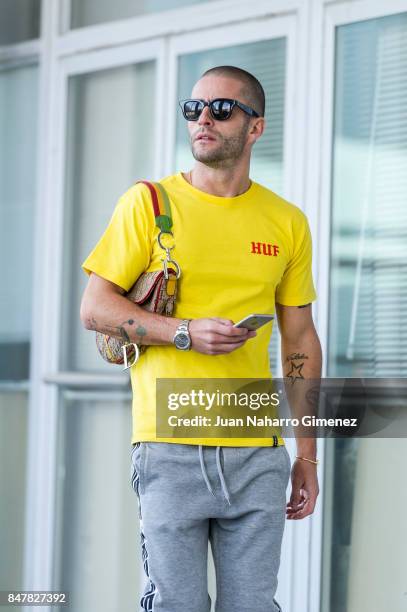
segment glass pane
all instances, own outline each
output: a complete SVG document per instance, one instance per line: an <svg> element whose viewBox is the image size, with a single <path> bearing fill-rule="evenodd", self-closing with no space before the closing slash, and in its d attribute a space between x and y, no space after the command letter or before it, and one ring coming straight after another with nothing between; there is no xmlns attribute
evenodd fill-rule
<svg viewBox="0 0 407 612"><path fill-rule="evenodd" d="M405 377L407 373L407 345L405 327L407 312L407 20L407 13L337 27L336 45L335 106L333 154L332 234L328 375L334 377ZM353 612L362 609L390 609L395 612L401 612L406 604L402 596L405 589L402 573L406 532L399 514L394 512L394 487L398 488L397 466L405 464L407 457L406 441L385 439L365 440L331 440L328 445L326 512L322 611ZM380 537L378 526L383 523L383 517L390 523L389 528L395 536ZM392 541L391 568L388 563L388 541Z"/></svg>
<svg viewBox="0 0 407 612"><path fill-rule="evenodd" d="M70 609L80 612L119 610L123 612L133 612L136 608L141 587L139 579L142 575L141 554L137 497L131 486L131 447L129 435L131 429L130 394L121 400L106 393L89 395L87 399L72 398L67 391L62 403L61 410L58 468L57 523L54 585L56 589L70 592Z"/></svg>
<svg viewBox="0 0 407 612"><path fill-rule="evenodd" d="M0 71L0 258L3 263L0 296L0 529L0 591L12 588L20 589L23 585L23 565L25 516L26 504L27 416L28 394L25 389L28 384L31 328L33 227L36 190L38 71L36 65ZM16 606L5 606L5 612L11 612Z"/></svg>
<svg viewBox="0 0 407 612"><path fill-rule="evenodd" d="M114 3L109 0L71 0L71 28L77 28L131 17L194 5L199 4L204 4L213 0L117 0Z"/></svg>
<svg viewBox="0 0 407 612"><path fill-rule="evenodd" d="M23 575L24 529L26 498L26 451L27 429L27 393L23 391L8 391L0 390L0 496L1 500L0 507L0 590L6 590L12 588L21 589L23 585ZM12 612L16 610L16 606L2 606L2 612Z"/></svg>
<svg viewBox="0 0 407 612"><path fill-rule="evenodd" d="M36 191L37 127L37 88L38 70L36 66L32 66L0 72L0 259L8 265L3 265L0 298L0 380L28 380L31 322L32 278L33 274L32 265L34 211Z"/></svg>
<svg viewBox="0 0 407 612"><path fill-rule="evenodd" d="M333 183L333 232L329 366L333 376L407 376L407 349L404 332L407 309L407 184L406 180L407 122L406 110L407 96L407 13L338 28Z"/></svg>
<svg viewBox="0 0 407 612"><path fill-rule="evenodd" d="M112 366L104 362L97 352L95 342L95 334L84 330L79 317L80 303L87 279L80 266L99 239L109 221L118 198L136 181L145 178L152 178L154 149L154 122L145 120L145 110L154 95L155 63L151 61L134 65L71 77L69 84L68 119L67 128L68 141L65 216L65 242L66 248L64 273L63 320L65 325L62 361L62 368L70 370L76 369L112 371Z"/></svg>
<svg viewBox="0 0 407 612"><path fill-rule="evenodd" d="M10 44L22 42L28 40L39 38L40 34L40 20L41 0L1 0L0 37L0 46Z"/></svg>
<svg viewBox="0 0 407 612"><path fill-rule="evenodd" d="M265 132L253 149L250 175L252 179L264 185L273 191L283 196L283 134L284 130L286 42L285 38L269 40L210 50L181 56L179 60L178 99L188 98L195 83L206 70L218 65L234 65L246 70L256 76L263 86L266 96L266 111L265 115L267 126ZM178 110L175 164L175 171L188 171L192 166L194 161L191 153L186 124L180 110ZM272 372L276 372L278 360L278 327L274 324L270 349Z"/></svg>

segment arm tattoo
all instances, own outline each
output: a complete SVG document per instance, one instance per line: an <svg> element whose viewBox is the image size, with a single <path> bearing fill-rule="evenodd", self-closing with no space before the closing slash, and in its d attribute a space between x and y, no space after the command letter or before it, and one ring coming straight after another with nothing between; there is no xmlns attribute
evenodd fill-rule
<svg viewBox="0 0 407 612"><path fill-rule="evenodd" d="M130 338L127 332L123 326L123 324L115 328L119 331L122 341L123 341L127 343L131 343Z"/></svg>
<svg viewBox="0 0 407 612"><path fill-rule="evenodd" d="M127 323L127 324L131 326L137 323L134 319L129 319L121 324L117 329L118 329L120 333L123 340L127 342L131 342L130 338L127 332L123 326ZM137 327L135 331L139 339L139 343L141 343L143 337L147 335L147 331L146 328L141 325L137 325Z"/></svg>
<svg viewBox="0 0 407 612"><path fill-rule="evenodd" d="M90 329L96 331L100 331L103 333L109 334L120 337L123 342L128 343L132 342L129 335L124 326L126 324L130 326L136 324L136 320L130 319L125 321L118 326L114 326L104 325L103 329L98 330L98 325L95 318L93 316L90 321ZM142 338L147 335L147 329L141 325L138 325L136 329L136 333L139 339L140 344L141 342Z"/></svg>
<svg viewBox="0 0 407 612"><path fill-rule="evenodd" d="M142 339L142 338L147 335L147 331L146 328L140 325L136 328L136 333L140 339L140 344Z"/></svg>
<svg viewBox="0 0 407 612"><path fill-rule="evenodd" d="M305 363L304 359L308 359L308 356L306 354L297 352L287 356L285 361L289 363L289 369L285 375L286 377L291 379L292 384L294 384L296 379L305 379L302 373L302 369Z"/></svg>

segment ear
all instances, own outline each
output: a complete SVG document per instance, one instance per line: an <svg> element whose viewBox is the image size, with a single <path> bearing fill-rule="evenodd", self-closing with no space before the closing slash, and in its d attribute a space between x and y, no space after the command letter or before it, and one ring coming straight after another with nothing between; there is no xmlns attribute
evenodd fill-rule
<svg viewBox="0 0 407 612"><path fill-rule="evenodd" d="M249 135L252 137L253 142L256 142L262 135L265 129L266 124L265 121L264 117L260 117L258 118L257 118L253 121L249 131Z"/></svg>

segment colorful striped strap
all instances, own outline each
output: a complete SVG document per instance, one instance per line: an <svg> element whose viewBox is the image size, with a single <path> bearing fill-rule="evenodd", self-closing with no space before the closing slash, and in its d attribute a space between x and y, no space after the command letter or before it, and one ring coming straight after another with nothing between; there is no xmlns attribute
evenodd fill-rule
<svg viewBox="0 0 407 612"><path fill-rule="evenodd" d="M157 182L155 183L143 180L136 183L141 183L146 185L150 191L155 218L156 226L163 232L170 232L173 223L169 198L167 192L161 184Z"/></svg>

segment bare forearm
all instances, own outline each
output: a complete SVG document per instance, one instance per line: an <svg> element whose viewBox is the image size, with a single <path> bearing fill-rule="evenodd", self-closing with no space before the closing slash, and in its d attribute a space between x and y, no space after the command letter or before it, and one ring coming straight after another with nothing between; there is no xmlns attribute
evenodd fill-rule
<svg viewBox="0 0 407 612"><path fill-rule="evenodd" d="M294 342L282 339L281 351L283 375L286 380L286 388L293 416L301 421L302 416L311 414L316 405L311 403L318 397L322 363L322 353L319 339L315 331L311 330L301 336ZM304 428L295 428L298 455L313 459L316 455L316 437L304 437Z"/></svg>
<svg viewBox="0 0 407 612"><path fill-rule="evenodd" d="M86 329L98 331L116 337L120 338L124 341L148 345L167 345L172 344L174 333L181 319L164 316L148 312L122 295L113 292L106 294L102 294L93 300L91 304L84 302L81 309L81 318Z"/></svg>
<svg viewBox="0 0 407 612"><path fill-rule="evenodd" d="M300 379L313 378L317 379L321 377L322 359L322 354L320 342L318 336L314 330L304 334L294 342L282 338L281 353L283 372L284 376L293 379Z"/></svg>
<svg viewBox="0 0 407 612"><path fill-rule="evenodd" d="M98 331L122 339L125 343L133 342L137 344L152 345L173 345L174 335L182 319L164 316L148 312L124 296L125 291L123 287L92 272L82 298L80 309L80 317L83 324L86 329ZM210 355L227 354L241 347L248 340L255 336L257 332L233 327L233 321L219 317L192 318L189 325L189 332L191 340L191 349L199 353Z"/></svg>

